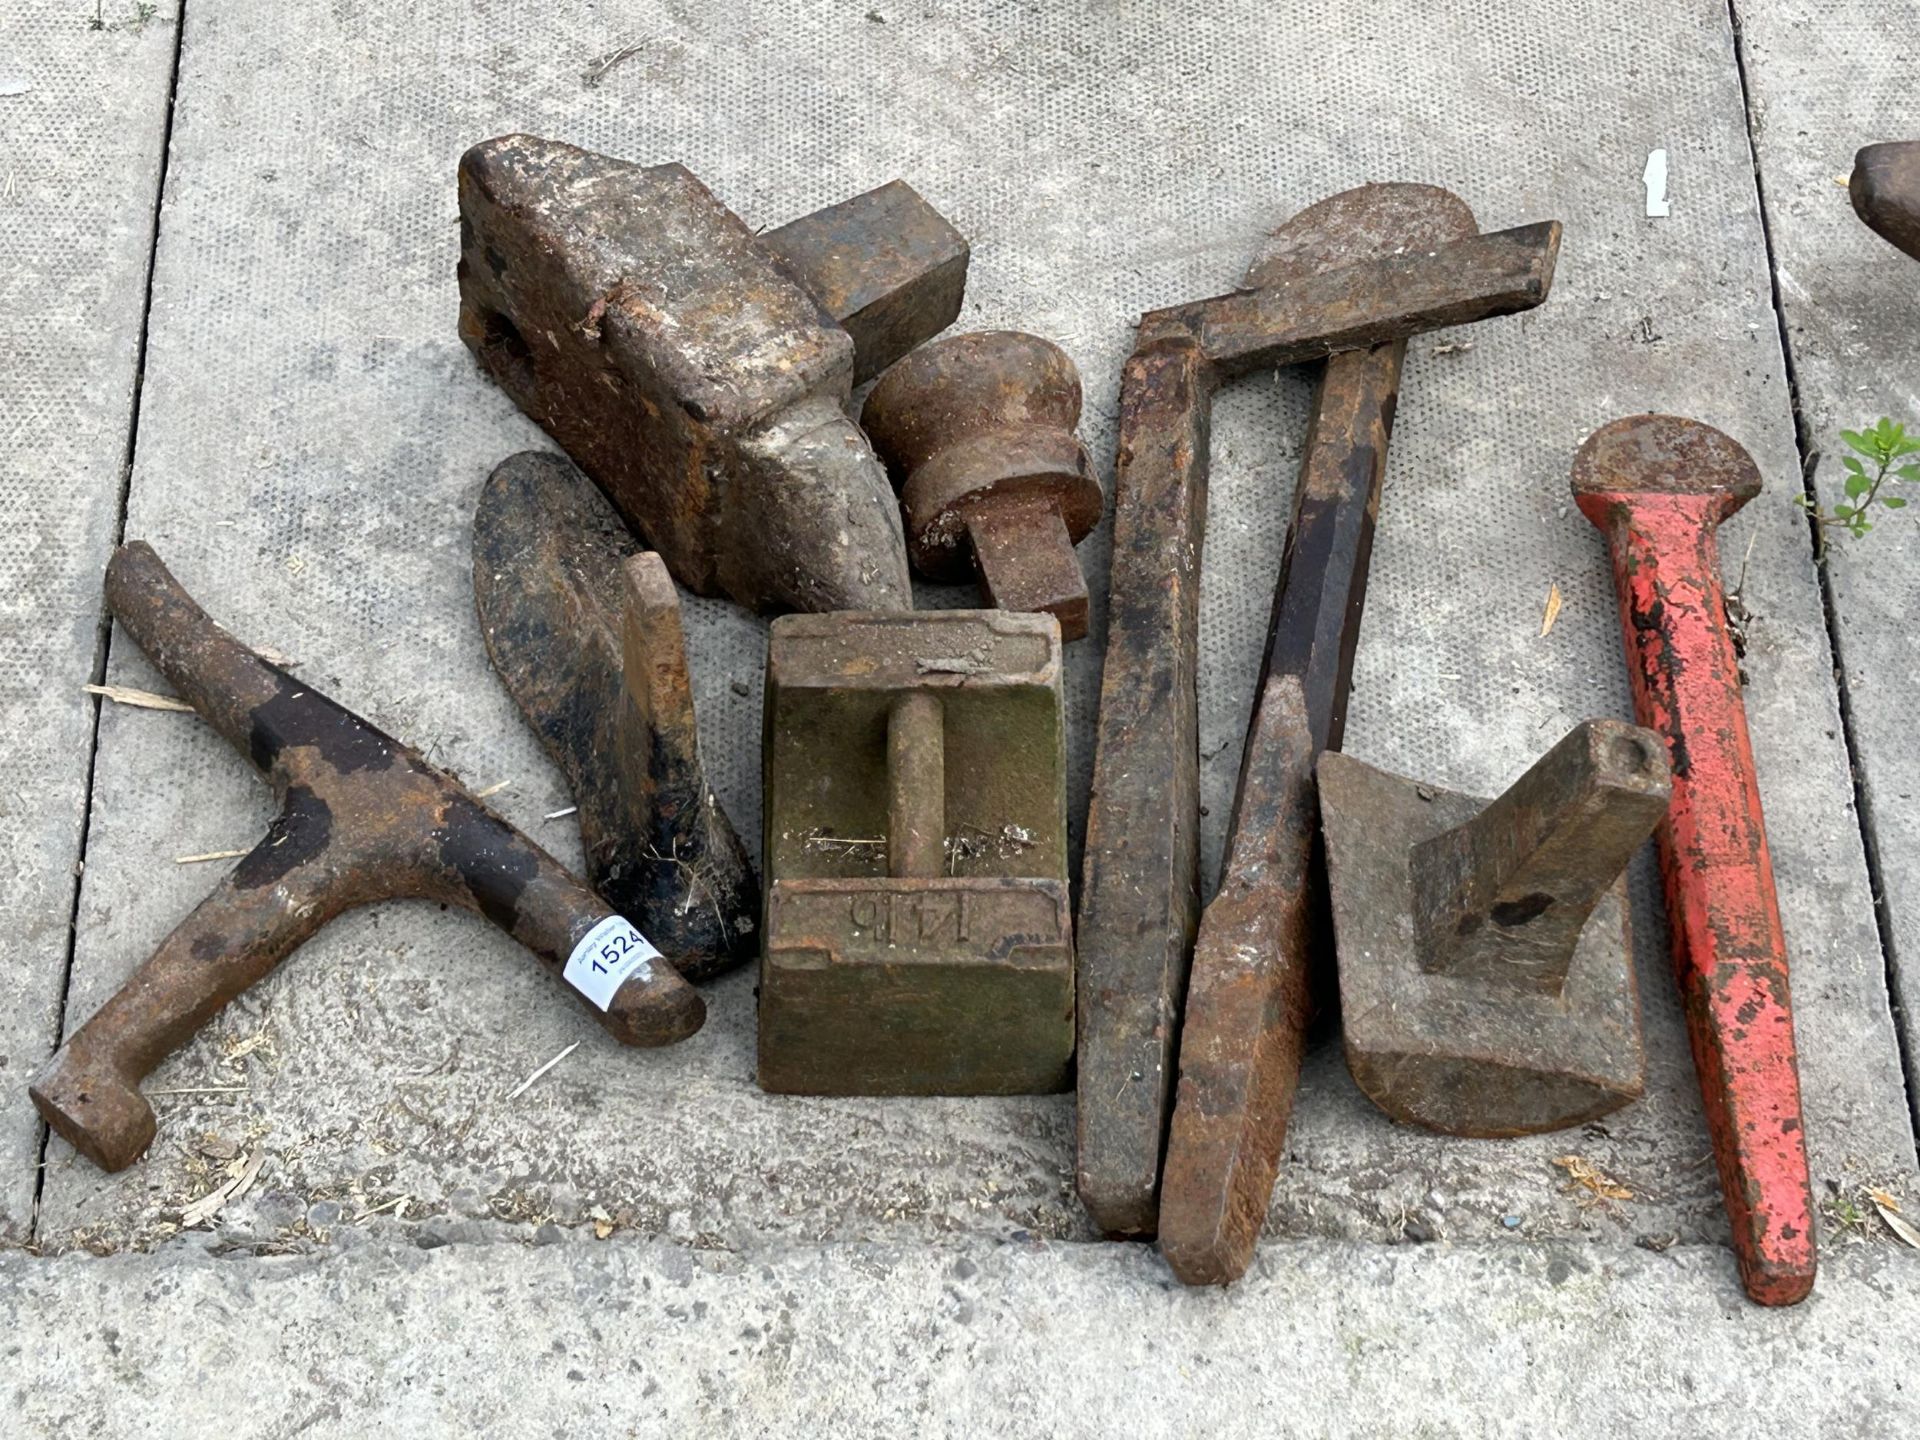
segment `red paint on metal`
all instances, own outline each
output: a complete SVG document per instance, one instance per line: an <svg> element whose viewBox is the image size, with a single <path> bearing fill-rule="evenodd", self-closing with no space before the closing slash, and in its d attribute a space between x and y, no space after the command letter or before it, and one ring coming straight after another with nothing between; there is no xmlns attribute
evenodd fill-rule
<svg viewBox="0 0 1920 1440"><path fill-rule="evenodd" d="M1656 415L1617 422L1591 437L1575 465L1574 490L1581 511L1605 533L1611 551L1637 718L1668 742L1674 798L1657 834L1677 975L1743 1281L1751 1298L1768 1306L1797 1303L1813 1288L1816 1260L1786 951L1732 637L1726 623L1715 527L1759 489L1751 460L1725 436L1695 423Z"/></svg>

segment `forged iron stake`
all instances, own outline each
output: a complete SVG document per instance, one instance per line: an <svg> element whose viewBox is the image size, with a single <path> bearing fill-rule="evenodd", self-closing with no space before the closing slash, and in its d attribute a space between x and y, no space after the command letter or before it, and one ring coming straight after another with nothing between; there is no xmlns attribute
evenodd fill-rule
<svg viewBox="0 0 1920 1440"><path fill-rule="evenodd" d="M1485 801L1383 771L1337 752L1321 755L1317 769L1320 814L1338 952L1344 1039L1349 1068L1362 1091L1395 1119L1451 1134L1485 1137L1540 1133L1598 1118L1641 1096L1645 1061L1623 871L1665 812L1671 789L1660 737L1619 721L1595 719L1577 727L1494 800Z"/></svg>
<svg viewBox="0 0 1920 1440"><path fill-rule="evenodd" d="M482 489L474 521L473 562L475 604L489 658L528 725L565 775L577 809L587 877L594 889L698 983L754 958L759 949L760 892L744 846L708 783L701 755L678 593L659 555L641 551L604 496L569 461L552 454L526 451L499 464Z"/></svg>
<svg viewBox="0 0 1920 1440"><path fill-rule="evenodd" d="M1816 1259L1787 956L1741 688L1740 668L1728 627L1716 536L1718 525L1759 493L1762 477L1748 453L1722 432L1688 419L1656 415L1624 418L1600 429L1580 447L1571 484L1580 511L1606 535L1618 594L1624 643L1638 719L1665 740L1672 764L1672 803L1657 833L1676 972L1741 1275L1749 1296L1765 1305L1795 1304L1813 1288Z"/></svg>
<svg viewBox="0 0 1920 1440"><path fill-rule="evenodd" d="M1198 910L1197 636L1199 587L1214 371L1196 343L1170 339L1134 351L1122 376L1107 639L1077 928L1076 1185L1098 1228L1115 1235L1151 1236L1156 1230L1158 1181L1180 1004Z"/></svg>
<svg viewBox="0 0 1920 1440"><path fill-rule="evenodd" d="M1065 641L1081 638L1087 629L1089 596L1073 547L1099 522L1105 499L1086 451L1075 432L1083 400L1077 370L1063 350L1040 337L1018 332L995 331L946 337L914 350L884 373L863 406L862 423L900 490L910 555L917 570L933 580L963 579L971 562L990 606L1013 611L1044 611L1057 617Z"/></svg>

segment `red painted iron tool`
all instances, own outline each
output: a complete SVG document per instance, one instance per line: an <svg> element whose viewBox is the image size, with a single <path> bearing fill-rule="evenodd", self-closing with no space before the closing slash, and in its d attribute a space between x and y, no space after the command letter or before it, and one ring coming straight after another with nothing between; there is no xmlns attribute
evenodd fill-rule
<svg viewBox="0 0 1920 1440"><path fill-rule="evenodd" d="M1608 537L1638 720L1666 740L1672 767L1672 807L1656 832L1670 920L1674 962L1744 1287L1755 1301L1769 1305L1795 1304L1813 1288L1816 1260L1786 951L1742 695L1738 661L1727 622L1716 540L1717 525L1759 493L1762 478L1750 455L1729 437L1703 423L1647 414L1615 421L1589 437L1576 458L1571 485L1580 509Z"/></svg>

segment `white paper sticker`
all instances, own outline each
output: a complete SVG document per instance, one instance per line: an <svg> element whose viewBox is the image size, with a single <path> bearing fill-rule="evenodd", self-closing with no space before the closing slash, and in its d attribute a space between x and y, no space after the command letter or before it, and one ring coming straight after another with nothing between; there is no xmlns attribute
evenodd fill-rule
<svg viewBox="0 0 1920 1440"><path fill-rule="evenodd" d="M622 916L610 915L596 925L575 947L564 968L564 979L604 1012L610 1008L612 998L626 979L637 973L643 981L653 979L651 962L662 955Z"/></svg>
<svg viewBox="0 0 1920 1440"><path fill-rule="evenodd" d="M1649 154L1643 174L1643 181L1646 191L1646 216L1653 218L1664 218L1670 216L1670 205L1667 194L1668 174L1668 152L1664 149L1654 149Z"/></svg>

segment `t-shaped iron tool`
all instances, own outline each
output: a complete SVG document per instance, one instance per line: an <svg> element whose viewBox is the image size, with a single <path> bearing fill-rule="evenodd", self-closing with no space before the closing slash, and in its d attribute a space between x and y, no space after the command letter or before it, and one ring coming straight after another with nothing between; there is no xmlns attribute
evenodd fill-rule
<svg viewBox="0 0 1920 1440"><path fill-rule="evenodd" d="M1741 1274L1749 1296L1765 1305L1793 1304L1811 1292L1817 1264L1787 956L1743 700L1741 669L1727 621L1716 536L1718 525L1760 492L1761 476L1749 454L1727 435L1698 421L1645 414L1615 421L1589 436L1575 459L1571 486L1579 508L1608 538L1637 717L1666 743L1672 766L1672 808L1657 833L1676 971Z"/></svg>
<svg viewBox="0 0 1920 1440"><path fill-rule="evenodd" d="M1920 260L1920 141L1878 143L1864 147L1857 154L1848 185L1851 201L1857 214L1871 229L1910 256Z"/></svg>
<svg viewBox="0 0 1920 1440"><path fill-rule="evenodd" d="M1666 811L1671 788L1660 737L1617 721L1590 721L1575 729L1490 803L1388 773L1331 751L1318 762L1319 805L1338 948L1341 1006L1348 1064L1361 1089L1395 1119L1456 1135L1498 1137L1549 1131L1592 1120L1640 1097L1645 1066L1623 869Z"/></svg>
<svg viewBox="0 0 1920 1440"><path fill-rule="evenodd" d="M518 134L480 143L460 160L462 336L492 377L571 454L688 588L760 609L908 608L911 600L898 508L882 468L845 409L853 386L953 321L961 302L968 257L966 242L906 184L897 181L774 231L757 235L679 164L644 167Z"/></svg>
<svg viewBox="0 0 1920 1440"><path fill-rule="evenodd" d="M1086 634L1089 596L1073 547L1098 523L1105 500L1086 451L1075 432L1082 406L1078 372L1064 350L1035 335L1001 331L944 337L911 353L885 371L863 406L862 424L901 490L911 561L930 580L958 581L974 568L990 606L1013 611L1045 611L1059 620L1064 641Z"/></svg>
<svg viewBox="0 0 1920 1440"><path fill-rule="evenodd" d="M575 467L559 456L528 451L502 462L484 485L475 515L473 561L476 606L489 658L531 728L567 778L578 809L588 879L596 891L669 955L688 980L703 981L757 954L760 891L744 847L707 781L701 757L677 590L657 554L641 551L604 496Z"/></svg>
<svg viewBox="0 0 1920 1440"><path fill-rule="evenodd" d="M1298 236L1303 260L1319 244L1325 263L1292 265L1283 242L1275 283L1146 315L1123 373L1109 626L1079 923L1078 1188L1096 1223L1112 1234L1152 1235L1158 1224L1160 1167L1198 905L1197 612L1212 393L1222 381L1252 370L1362 351L1377 357L1415 333L1532 308L1548 295L1561 231L1557 221L1395 251L1390 219L1379 232L1358 224L1344 254L1308 224ZM1267 694L1254 730L1268 775L1243 778L1241 808L1255 788L1275 845L1294 858L1310 852L1311 811L1297 809L1315 744L1312 723L1332 725L1339 648L1355 643L1341 607L1358 599L1350 583L1364 574L1365 541L1398 361L1344 374L1317 426L1304 477L1319 476L1334 511L1293 538L1301 606L1319 628L1311 644L1288 627L1285 646L1326 653L1313 664L1322 698L1295 697L1294 719L1266 718ZM1277 1062L1264 1068L1265 1096L1237 1099L1284 1123L1285 1101L1272 1087L1291 1068L1284 1031L1302 1023L1289 1013L1267 1043ZM1215 1183L1215 1213L1237 1205L1236 1229L1250 1224L1258 1173ZM1291 1005L1287 960L1259 982L1277 1008ZM1429 194L1408 196L1407 225L1428 223ZM1300 550L1301 543L1352 548L1323 560ZM1195 1260L1224 1279L1233 1259ZM1330 201L1326 220L1366 205ZM1234 1141L1212 1147L1231 1166Z"/></svg>
<svg viewBox="0 0 1920 1440"><path fill-rule="evenodd" d="M114 616L196 711L261 771L283 806L265 836L106 1004L65 1041L31 1087L33 1101L53 1129L107 1171L135 1162L154 1138L157 1122L139 1082L215 1014L338 914L359 905L415 896L478 911L563 977L615 1038L632 1045L669 1045L701 1028L705 1003L658 951L532 841L483 806L460 782L322 694L264 661L215 624L171 576L149 545L135 541L116 552L107 571L107 599Z"/></svg>

